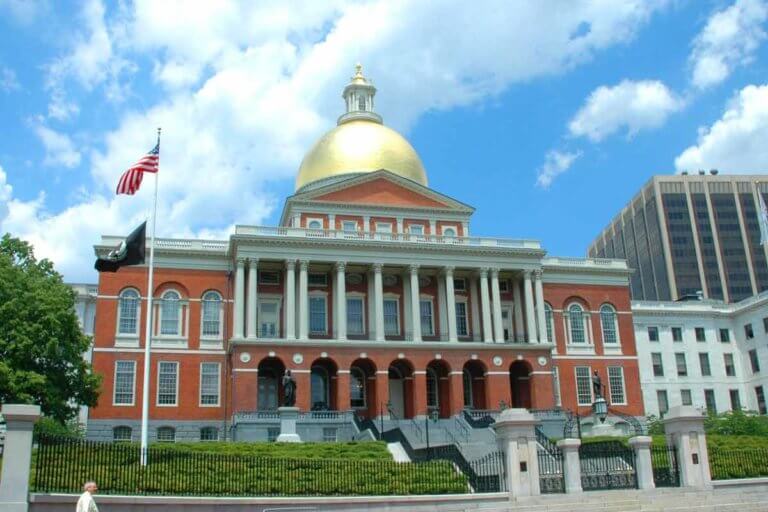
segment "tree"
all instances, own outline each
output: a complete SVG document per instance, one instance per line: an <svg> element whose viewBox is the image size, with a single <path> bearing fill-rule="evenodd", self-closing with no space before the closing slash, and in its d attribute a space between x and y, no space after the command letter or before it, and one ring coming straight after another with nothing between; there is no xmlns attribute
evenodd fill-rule
<svg viewBox="0 0 768 512"><path fill-rule="evenodd" d="M35 403L40 405L43 413L62 423L75 416L80 405L96 405L101 378L93 374L91 365L82 358L90 344L90 339L82 333L74 308L75 292L64 281L48 259L36 260L31 244L6 234L0 241L0 403Z"/></svg>

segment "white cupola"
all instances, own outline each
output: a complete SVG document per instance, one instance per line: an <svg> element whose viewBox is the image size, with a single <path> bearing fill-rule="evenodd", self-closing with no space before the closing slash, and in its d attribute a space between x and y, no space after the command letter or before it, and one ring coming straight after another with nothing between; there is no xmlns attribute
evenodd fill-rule
<svg viewBox="0 0 768 512"><path fill-rule="evenodd" d="M356 120L367 120L382 124L382 117L374 112L374 98L376 90L371 81L364 77L362 70L362 65L358 63L355 67L356 71L350 82L344 89L342 96L345 100L346 112L338 118L337 123L340 125L349 121Z"/></svg>

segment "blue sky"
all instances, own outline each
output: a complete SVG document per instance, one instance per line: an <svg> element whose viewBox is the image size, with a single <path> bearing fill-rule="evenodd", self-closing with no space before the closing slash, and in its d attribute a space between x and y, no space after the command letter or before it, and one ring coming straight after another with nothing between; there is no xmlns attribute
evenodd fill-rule
<svg viewBox="0 0 768 512"><path fill-rule="evenodd" d="M339 94L359 60L378 87L377 107L387 124L404 133L420 153L433 188L476 207L472 234L540 239L550 254L582 256L591 240L652 175L715 168L728 173L768 173L768 0L632 0L511 2L407 1L186 2L182 1L71 2L0 0L0 230L31 240L40 255L52 258L68 280L93 280L92 247L101 234L123 234L148 213L152 188L145 186L136 197L115 197L112 191L121 172L152 146L157 125L162 127L159 235L222 238L237 224L275 224L304 152L335 120L343 106Z"/></svg>

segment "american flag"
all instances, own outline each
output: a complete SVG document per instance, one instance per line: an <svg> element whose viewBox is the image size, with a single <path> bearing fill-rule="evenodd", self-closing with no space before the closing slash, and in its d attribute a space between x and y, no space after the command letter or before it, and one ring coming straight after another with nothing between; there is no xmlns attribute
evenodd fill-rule
<svg viewBox="0 0 768 512"><path fill-rule="evenodd" d="M159 168L159 141L156 146L126 171L124 172L119 181L116 190L116 194L123 194L134 195L139 189L145 172L153 173L157 173Z"/></svg>

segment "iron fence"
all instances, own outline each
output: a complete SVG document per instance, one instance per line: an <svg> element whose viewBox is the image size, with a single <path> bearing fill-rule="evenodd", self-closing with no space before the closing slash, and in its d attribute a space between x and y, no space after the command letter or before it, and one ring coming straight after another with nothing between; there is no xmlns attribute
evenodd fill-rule
<svg viewBox="0 0 768 512"><path fill-rule="evenodd" d="M610 441L610 442L584 444L579 447L579 454L581 465L581 474L582 486L584 490L596 490L637 488L637 482L634 451L619 442Z"/></svg>
<svg viewBox="0 0 768 512"><path fill-rule="evenodd" d="M680 477L676 451L674 447L666 446L657 447L651 446L651 456L654 481L656 487L680 487Z"/></svg>
<svg viewBox="0 0 768 512"><path fill-rule="evenodd" d="M708 451L711 475L713 479L732 479L768 476L768 449L762 448L738 449L715 447L710 447Z"/></svg>
<svg viewBox="0 0 768 512"><path fill-rule="evenodd" d="M466 477L448 460L432 460L407 464L378 459L300 459L270 458L228 453L216 453L178 449L173 446L153 445L148 450L149 465L143 467L139 464L140 448L134 444L108 443L39 436L30 488L35 492L79 493L84 481L97 480L101 493L137 495L258 496L390 495L464 493L471 490Z"/></svg>
<svg viewBox="0 0 768 512"><path fill-rule="evenodd" d="M563 464L563 455L561 450L555 446L553 449L548 450L541 447L538 448L538 462L539 470L540 492L543 494L560 493L565 493L565 488Z"/></svg>
<svg viewBox="0 0 768 512"><path fill-rule="evenodd" d="M503 451L495 451L483 457L469 462L474 474L474 479L469 481L473 486L473 491L477 493L496 492L503 492L507 491L507 483L505 467L505 459Z"/></svg>

